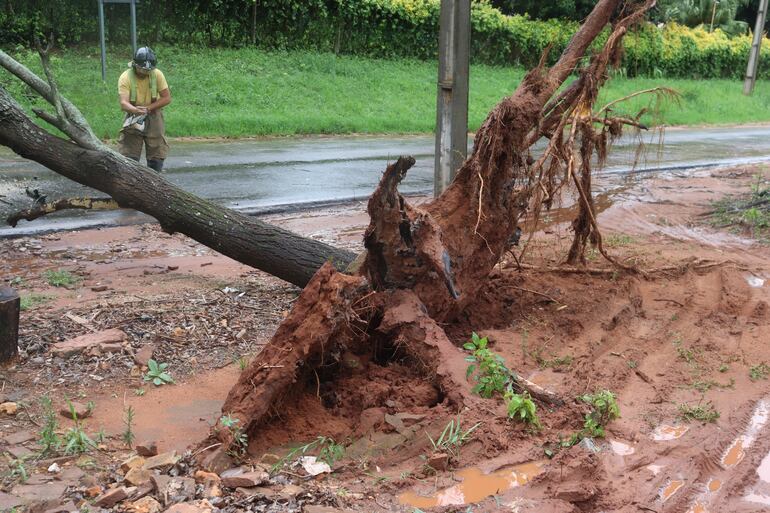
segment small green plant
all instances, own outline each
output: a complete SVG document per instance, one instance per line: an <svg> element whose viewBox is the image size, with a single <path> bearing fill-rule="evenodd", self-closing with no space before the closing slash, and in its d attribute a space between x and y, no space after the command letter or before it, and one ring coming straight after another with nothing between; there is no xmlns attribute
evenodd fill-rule
<svg viewBox="0 0 770 513"><path fill-rule="evenodd" d="M718 412L710 401L704 405L699 404L695 406L684 404L680 404L678 408L680 418L685 421L690 421L695 420L703 422L715 422L720 416L719 412Z"/></svg>
<svg viewBox="0 0 770 513"><path fill-rule="evenodd" d="M271 467L271 473L285 466L287 463L292 461L299 456L303 456L310 452L317 452L317 457L331 466L337 461L343 458L345 453L345 448L342 444L338 444L333 438L319 435L317 438L306 444L293 448L290 452Z"/></svg>
<svg viewBox="0 0 770 513"><path fill-rule="evenodd" d="M248 447L248 437L239 424L240 420L229 415L225 415L220 418L220 424L229 430L233 438L233 444L235 448L235 456L240 457L246 454Z"/></svg>
<svg viewBox="0 0 770 513"><path fill-rule="evenodd" d="M62 441L57 432L59 426L58 421L58 417L53 407L50 397L43 395L40 400L43 411L43 425L41 430L39 443L41 446L43 454L54 453L58 451L61 446Z"/></svg>
<svg viewBox="0 0 770 513"><path fill-rule="evenodd" d="M674 338L672 342L679 358L685 361L691 365L695 363L698 351L692 348L687 348L683 347L683 340L680 334L675 334Z"/></svg>
<svg viewBox="0 0 770 513"><path fill-rule="evenodd" d="M767 379L770 374L770 366L763 362L763 363L750 367L749 376L752 381L756 381L762 379Z"/></svg>
<svg viewBox="0 0 770 513"><path fill-rule="evenodd" d="M125 428L122 434L122 438L124 442L129 449L133 446L133 443L135 439L135 434L133 431L133 424L135 413L133 407L129 404L124 411L124 417L123 421Z"/></svg>
<svg viewBox="0 0 770 513"><path fill-rule="evenodd" d="M718 371L721 373L727 372L729 369L729 365L724 363L719 366Z"/></svg>
<svg viewBox="0 0 770 513"><path fill-rule="evenodd" d="M455 458L459 457L460 450L461 446L471 439L472 433L479 427L480 423L477 423L466 430L462 430L460 419L459 417L455 420L451 420L445 427L438 439L434 440L427 432L426 434L433 448L434 452L447 452L451 457Z"/></svg>
<svg viewBox="0 0 770 513"><path fill-rule="evenodd" d="M107 438L107 434L103 427L101 427L94 437L96 442L99 444L101 444L105 442Z"/></svg>
<svg viewBox="0 0 770 513"><path fill-rule="evenodd" d="M138 388L134 390L134 395L137 396L144 396L146 392L147 391L143 388Z"/></svg>
<svg viewBox="0 0 770 513"><path fill-rule="evenodd" d="M638 362L635 360L628 360L627 362L627 366L631 369L635 369L638 368Z"/></svg>
<svg viewBox="0 0 770 513"><path fill-rule="evenodd" d="M49 285L56 287L60 287L69 288L80 282L83 279L74 275L68 271L59 269L60 270L48 270L44 272L44 278Z"/></svg>
<svg viewBox="0 0 770 513"><path fill-rule="evenodd" d="M248 366L248 359L244 356L239 356L235 361L241 371L245 371Z"/></svg>
<svg viewBox="0 0 770 513"><path fill-rule="evenodd" d="M96 443L88 436L82 428L74 406L70 401L67 401L71 416L75 422L75 426L69 429L65 434L63 440L65 454L74 454L87 452L96 447Z"/></svg>
<svg viewBox="0 0 770 513"><path fill-rule="evenodd" d="M515 393L509 388L504 397L506 403L508 418L519 421L539 429L541 424L537 415L537 408L528 393L519 394Z"/></svg>
<svg viewBox="0 0 770 513"><path fill-rule="evenodd" d="M702 393L704 393L712 388L718 388L722 389L729 388L733 388L735 384L734 378L732 378L726 383L720 383L714 380L698 380L693 382L691 386Z"/></svg>
<svg viewBox="0 0 770 513"><path fill-rule="evenodd" d="M627 246L632 244L636 242L636 239L626 234L611 234L606 238L605 245L608 247L618 247Z"/></svg>
<svg viewBox="0 0 770 513"><path fill-rule="evenodd" d="M53 298L51 296L39 294L21 295L20 302L20 307L21 311L26 311L32 309L49 301Z"/></svg>
<svg viewBox="0 0 770 513"><path fill-rule="evenodd" d="M574 434L567 443L561 445L573 445L580 442L584 438L588 437L601 438L605 437L605 426L611 421L620 417L620 411L613 393L609 389L591 394L587 394L580 397L580 400L590 405L592 411L584 416L584 426L582 430Z"/></svg>
<svg viewBox="0 0 770 513"><path fill-rule="evenodd" d="M25 457L18 459L14 459L10 461L9 465L10 471L10 479L17 479L23 483L27 481L29 476L25 463Z"/></svg>
<svg viewBox="0 0 770 513"><path fill-rule="evenodd" d="M159 386L167 384L174 383L171 375L167 373L168 363L159 363L153 359L148 360L148 371L144 376L144 381L151 381L155 386Z"/></svg>
<svg viewBox="0 0 770 513"><path fill-rule="evenodd" d="M571 365L574 359L572 355L568 355L561 357L554 357L550 359L545 359L538 353L535 357L536 361L541 368L555 368L563 366L567 367Z"/></svg>
<svg viewBox="0 0 770 513"><path fill-rule="evenodd" d="M471 351L472 355L466 357L466 361L471 362L466 371L466 377L473 376L477 383L471 391L485 398L491 398L496 392L503 395L511 378L511 373L506 366L503 359L488 348L488 337L481 338L473 331L472 339L464 344L464 349Z"/></svg>

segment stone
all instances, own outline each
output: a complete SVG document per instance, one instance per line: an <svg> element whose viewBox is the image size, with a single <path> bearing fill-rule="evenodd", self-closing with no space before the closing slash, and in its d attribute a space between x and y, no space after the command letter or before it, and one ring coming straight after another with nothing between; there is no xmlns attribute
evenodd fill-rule
<svg viewBox="0 0 770 513"><path fill-rule="evenodd" d="M197 470L194 474L194 478L196 482L200 483L213 482L220 482L221 480L218 474Z"/></svg>
<svg viewBox="0 0 770 513"><path fill-rule="evenodd" d="M158 501L151 497L144 497L130 504L128 504L126 508L128 512L133 513L158 513L161 511L162 507Z"/></svg>
<svg viewBox="0 0 770 513"><path fill-rule="evenodd" d="M91 416L92 412L88 405L73 401L66 405L61 408L59 413L63 416L67 418L75 420L75 418L79 419L83 419ZM73 416L72 410L74 411L75 416Z"/></svg>
<svg viewBox="0 0 770 513"><path fill-rule="evenodd" d="M33 455L35 453L27 448L23 446L19 445L19 446L6 447L5 451L12 455L15 459L20 460L25 459Z"/></svg>
<svg viewBox="0 0 770 513"><path fill-rule="evenodd" d="M444 471L448 469L449 463L449 455L445 453L435 453L428 459L427 463L430 467L438 471Z"/></svg>
<svg viewBox="0 0 770 513"><path fill-rule="evenodd" d="M291 499L304 492L305 490L301 487L292 484L288 484L281 489L278 493L279 497L287 500Z"/></svg>
<svg viewBox="0 0 770 513"><path fill-rule="evenodd" d="M55 356L67 358L91 348L97 347L104 351L103 346L114 344L121 344L127 338L125 333L121 330L117 329L109 329L98 332L86 334L61 342L57 342L51 346L51 353Z"/></svg>
<svg viewBox="0 0 770 513"><path fill-rule="evenodd" d="M0 491L0 511L11 511L13 508L24 505L24 501L20 498Z"/></svg>
<svg viewBox="0 0 770 513"><path fill-rule="evenodd" d="M147 460L143 457L138 455L134 455L129 458L122 463L121 463L120 467L123 472L127 472L133 468L140 468L144 466Z"/></svg>
<svg viewBox="0 0 770 513"><path fill-rule="evenodd" d="M48 509L43 513L79 513L79 509L72 500L67 502L68 503L58 505Z"/></svg>
<svg viewBox="0 0 770 513"><path fill-rule="evenodd" d="M204 513L209 510L204 509L196 505L189 503L182 503L180 504L176 504L166 509L164 513Z"/></svg>
<svg viewBox="0 0 770 513"><path fill-rule="evenodd" d="M141 456L146 457L150 457L158 455L158 447L156 441L145 441L136 445L135 448L136 452Z"/></svg>
<svg viewBox="0 0 770 513"><path fill-rule="evenodd" d="M374 430L383 423L385 419L386 411L384 408L375 407L366 409L361 413L358 426L356 430L356 433L362 436Z"/></svg>
<svg viewBox="0 0 770 513"><path fill-rule="evenodd" d="M5 402L0 404L0 413L4 413L8 415L15 415L18 411L18 407L17 403L13 402Z"/></svg>
<svg viewBox="0 0 770 513"><path fill-rule="evenodd" d="M239 487L235 489L237 493L247 497L261 497L265 498L269 500L274 500L280 497L274 490L269 488L256 486L258 487L249 487L251 488Z"/></svg>
<svg viewBox="0 0 770 513"><path fill-rule="evenodd" d="M146 469L140 468L131 468L125 475L124 480L132 486L138 486L147 482L149 482L153 474L152 471Z"/></svg>
<svg viewBox="0 0 770 513"><path fill-rule="evenodd" d="M138 486L134 492L129 495L129 500L135 501L153 493L155 490L155 486L151 479L150 481L142 484Z"/></svg>
<svg viewBox="0 0 770 513"><path fill-rule="evenodd" d="M260 459L260 463L270 466L274 465L280 462L281 460L280 456L270 453L264 453Z"/></svg>
<svg viewBox="0 0 770 513"><path fill-rule="evenodd" d="M99 496L102 492L102 487L98 485L95 485L87 488L86 487L85 494L87 497L91 498Z"/></svg>
<svg viewBox="0 0 770 513"><path fill-rule="evenodd" d="M118 487L107 491L94 500L93 505L94 506L105 508L110 508L129 497L126 488L122 487Z"/></svg>
<svg viewBox="0 0 770 513"><path fill-rule="evenodd" d="M205 456L201 462L201 466L207 471L219 474L233 466L233 459L229 456L224 448L221 446Z"/></svg>
<svg viewBox="0 0 770 513"><path fill-rule="evenodd" d="M155 347L153 344L146 344L140 348L134 356L134 360L136 364L143 367L148 365L149 360L152 359L154 353Z"/></svg>
<svg viewBox="0 0 770 513"><path fill-rule="evenodd" d="M56 501L63 495L68 485L67 483L53 482L35 485L20 485L13 488L12 493L27 502Z"/></svg>
<svg viewBox="0 0 770 513"><path fill-rule="evenodd" d="M352 510L343 509L339 509L331 507L322 506L316 505L305 505L303 509L303 513L353 513Z"/></svg>
<svg viewBox="0 0 770 513"><path fill-rule="evenodd" d="M147 459L142 467L149 470L159 470L163 472L168 470L178 462L180 458L175 451L171 451L157 455Z"/></svg>
<svg viewBox="0 0 770 513"><path fill-rule="evenodd" d="M222 477L222 485L229 488L235 488L242 487L246 488L258 486L268 481L269 479L269 473L262 471L257 471L253 472L246 472L232 476Z"/></svg>
<svg viewBox="0 0 770 513"><path fill-rule="evenodd" d="M91 290L95 292L103 292L107 290L108 290L109 287L106 285L96 285L91 287Z"/></svg>
<svg viewBox="0 0 770 513"><path fill-rule="evenodd" d="M151 478L156 488L158 497L165 506L176 502L180 502L194 498L196 485L194 479L186 477L174 477L154 474Z"/></svg>
<svg viewBox="0 0 770 513"><path fill-rule="evenodd" d="M17 445L37 438L36 434L30 431L25 430L10 434L4 437L5 443L9 445Z"/></svg>

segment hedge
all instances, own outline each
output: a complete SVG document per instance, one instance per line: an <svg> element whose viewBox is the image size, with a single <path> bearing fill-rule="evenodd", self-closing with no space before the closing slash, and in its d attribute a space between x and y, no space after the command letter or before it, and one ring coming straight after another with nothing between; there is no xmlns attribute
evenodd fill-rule
<svg viewBox="0 0 770 513"><path fill-rule="evenodd" d="M154 0L139 3L140 41L161 41L171 44L201 44L221 46L241 46L249 44L252 29L251 10L257 8L257 46L267 49L301 49L385 58L401 58L436 59L440 0L186 0ZM731 37L719 30L710 33L702 28L689 28L674 24L660 27L647 23L626 36L624 57L621 72L629 76L656 76L698 78L740 78L744 75L751 42L751 35ZM517 65L533 67L550 44L549 63L556 59L579 26L576 22L553 20L532 20L525 16L508 16L491 6L488 0L472 0L472 58L474 62L504 66ZM55 27L61 43L68 44L96 40L93 0L47 0L54 3L70 3L67 17L57 19ZM39 16L29 7L28 0L9 0L7 5L18 4L15 9L0 9L0 45L18 44L30 30L31 26L45 27ZM110 19L115 28L109 35L111 43L125 36L126 19L120 20L114 12ZM764 38L759 73L765 77L770 66L770 40ZM600 44L606 36L606 32L596 44Z"/></svg>

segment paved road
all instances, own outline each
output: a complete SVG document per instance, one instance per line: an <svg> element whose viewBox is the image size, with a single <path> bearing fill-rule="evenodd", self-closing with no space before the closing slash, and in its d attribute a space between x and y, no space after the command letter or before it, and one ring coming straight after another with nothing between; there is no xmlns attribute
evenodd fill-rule
<svg viewBox="0 0 770 513"><path fill-rule="evenodd" d="M413 155L418 163L409 173L401 189L404 193L431 193L434 143L432 136L360 137L323 137L227 142L176 142L167 163L167 178L186 190L230 207L251 212L259 212L315 205L319 203L366 198L371 193L387 163L402 155ZM635 167L638 139L628 138L616 142L603 174L625 175L631 172L658 172L666 170L770 161L770 127L748 128L667 130L661 145L658 136L645 135L643 139L646 149ZM16 156L5 149L0 149L0 218L4 218L9 212L28 207L31 201L24 195L24 187L37 188L51 198L103 195L62 178L39 165ZM28 223L23 222L16 228L0 227L0 237L103 225L135 223L149 218L135 212L119 211L115 212L64 212Z"/></svg>

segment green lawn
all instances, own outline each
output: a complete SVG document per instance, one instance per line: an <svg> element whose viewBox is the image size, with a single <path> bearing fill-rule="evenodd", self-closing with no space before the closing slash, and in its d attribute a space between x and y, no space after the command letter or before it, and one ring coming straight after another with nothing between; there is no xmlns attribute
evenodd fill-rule
<svg viewBox="0 0 770 513"><path fill-rule="evenodd" d="M435 123L436 63L407 60L379 60L301 52L268 52L251 49L187 49L158 47L159 63L171 86L174 102L166 111L167 131L169 136L234 137L273 135L360 133L412 133L432 131ZM604 102L643 89L664 85L674 88L682 94L680 103L664 105L661 121L668 125L737 124L770 121L770 88L767 82L760 82L752 98L741 95L742 84L737 81L720 80L636 79L617 78L610 81L600 100ZM101 82L98 47L64 51L53 60L61 91L81 109L100 137L111 138L116 136L121 121L117 103L117 78L129 59L129 53L110 53L107 83ZM475 130L493 105L516 87L525 71L518 68L503 68L478 65L472 67L470 94L470 129ZM18 82L4 71L0 71L0 85L10 89L22 103L28 104L31 96ZM39 71L37 56L30 52L24 54L10 53ZM640 97L621 109L631 113L650 102Z"/></svg>

